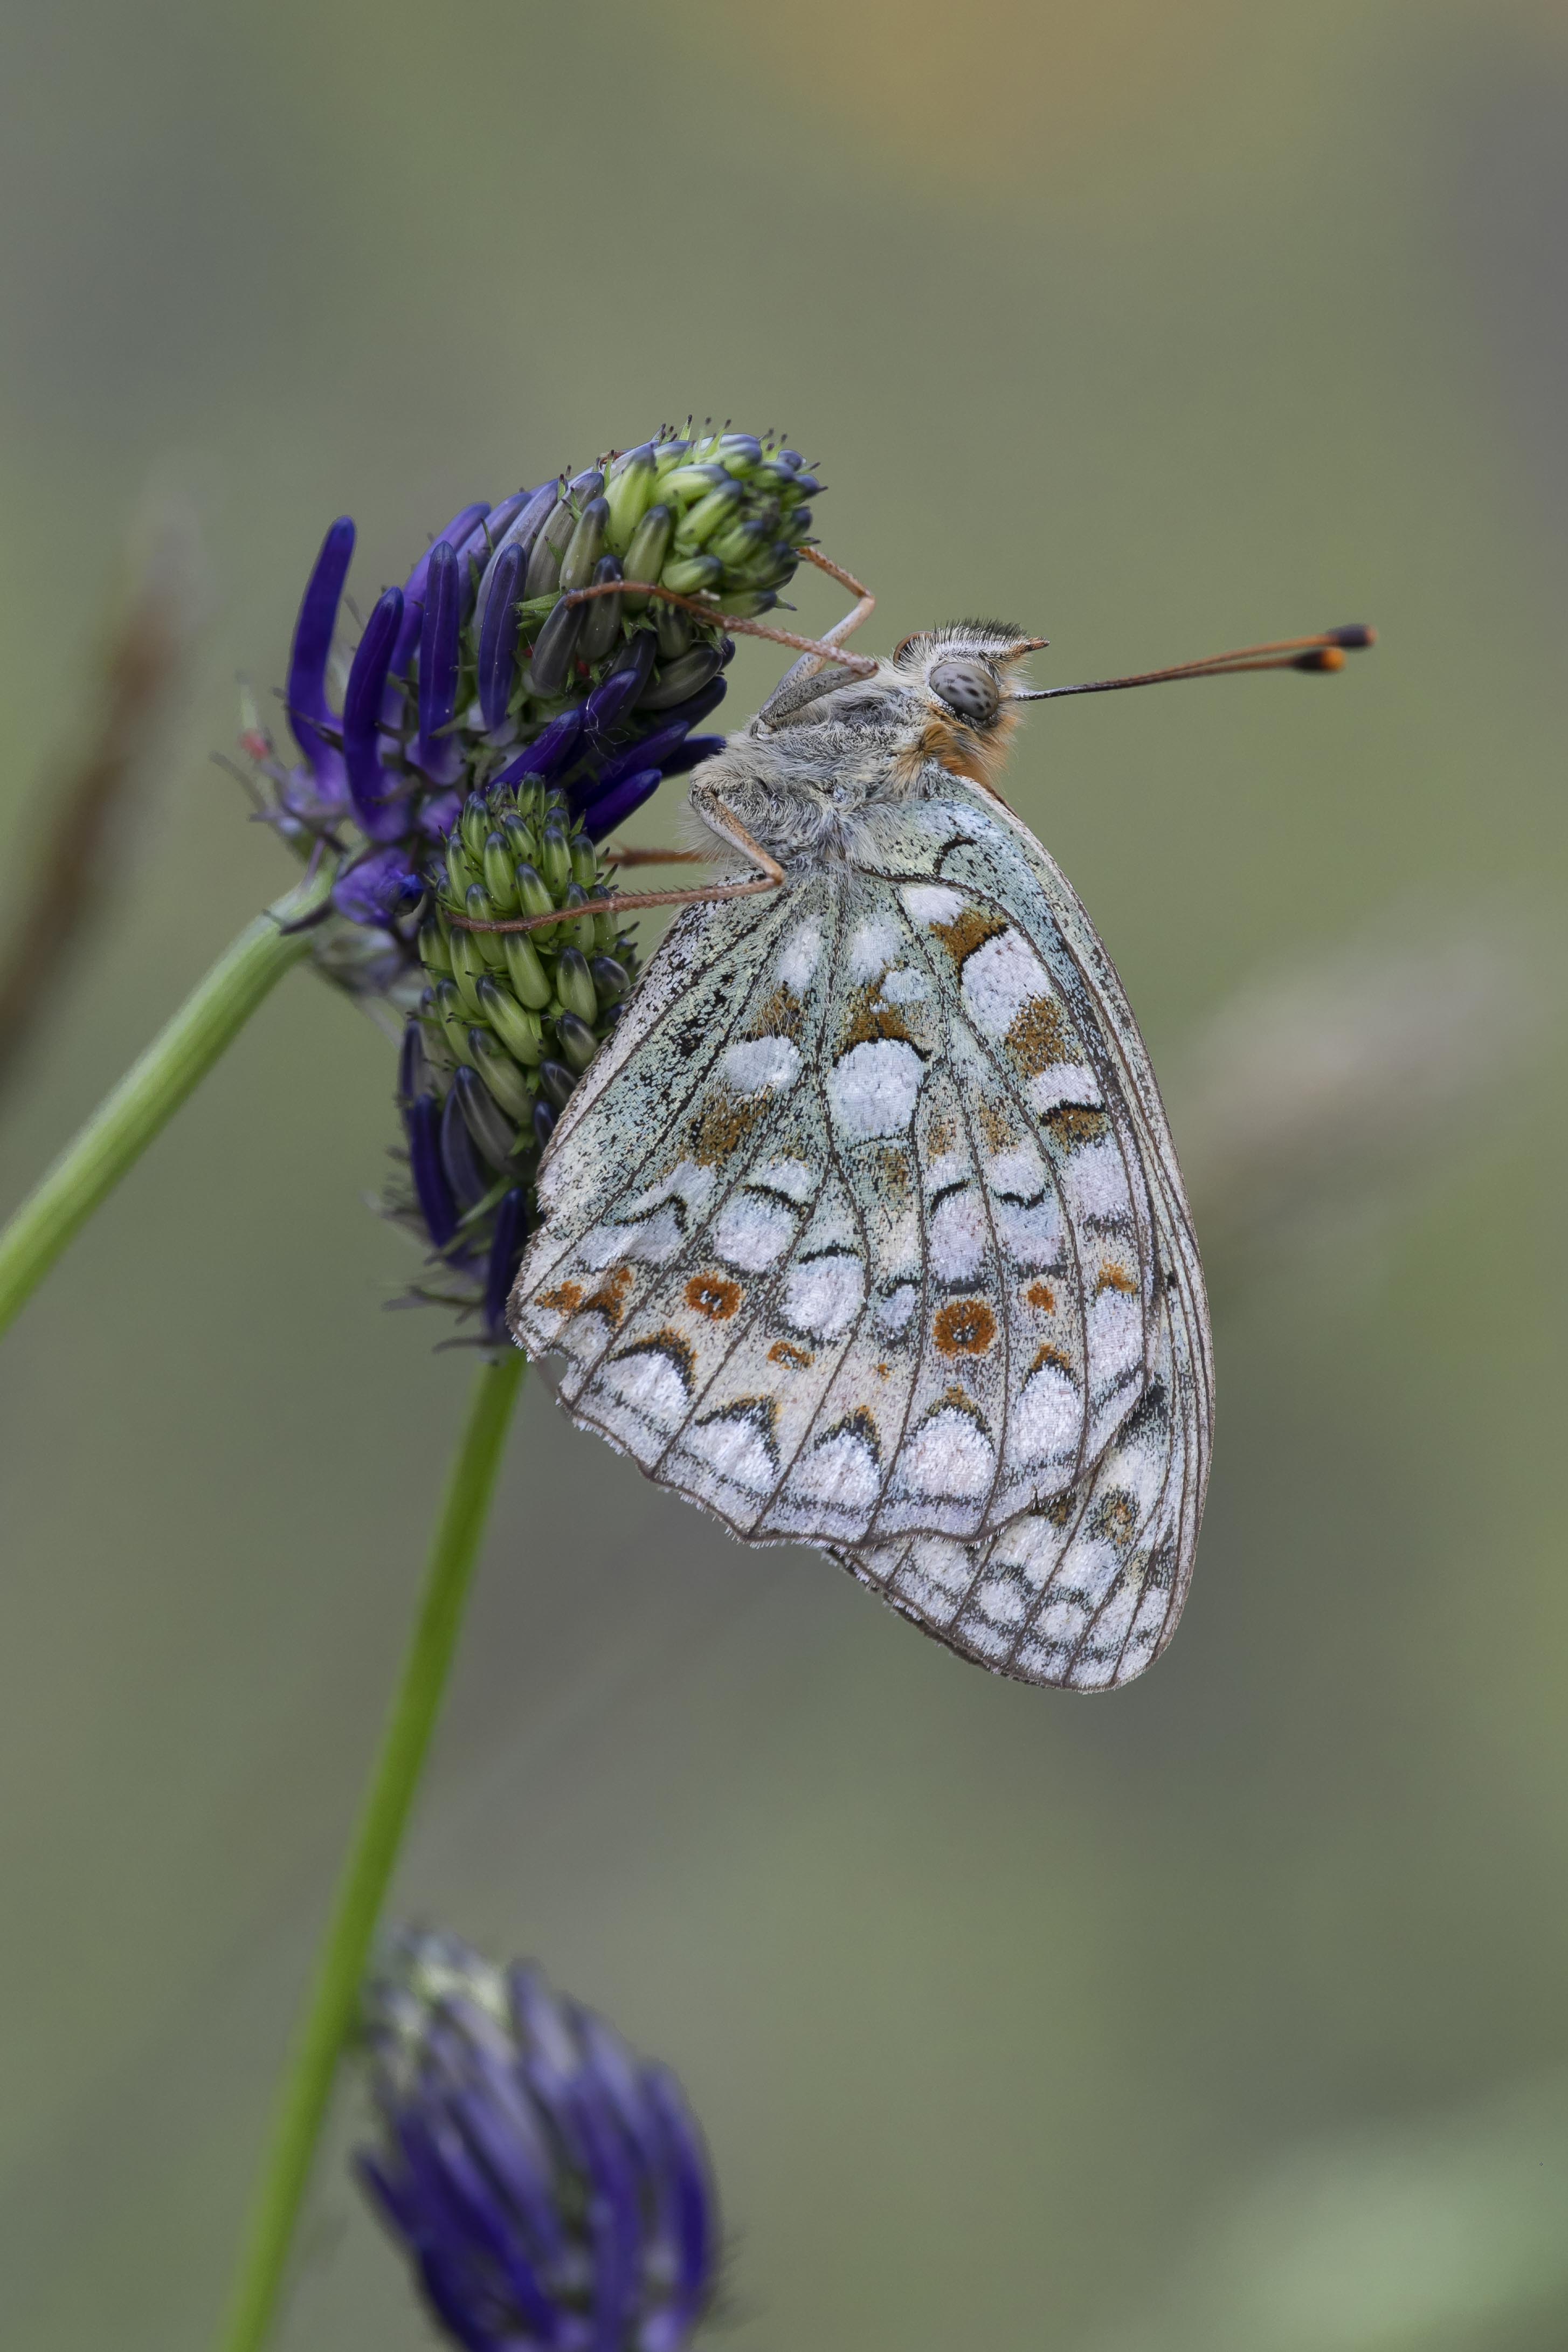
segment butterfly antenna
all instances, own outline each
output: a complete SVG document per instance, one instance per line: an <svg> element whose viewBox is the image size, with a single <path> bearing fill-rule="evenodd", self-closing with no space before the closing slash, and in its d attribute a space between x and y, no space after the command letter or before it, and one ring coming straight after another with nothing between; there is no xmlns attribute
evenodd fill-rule
<svg viewBox="0 0 1568 2352"><path fill-rule="evenodd" d="M1259 645L1150 672L1063 687L1015 689L1009 698L1014 701L1044 699L1115 690L1165 682L1278 669L1293 669L1310 673L1333 673L1343 668L1346 652L1371 647L1376 641L1376 631L1367 624L1343 625L1309 636Z"/></svg>

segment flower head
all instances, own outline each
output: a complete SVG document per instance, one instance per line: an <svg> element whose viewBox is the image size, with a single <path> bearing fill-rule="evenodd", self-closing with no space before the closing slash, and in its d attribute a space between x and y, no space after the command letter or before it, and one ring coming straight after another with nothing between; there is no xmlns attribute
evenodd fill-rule
<svg viewBox="0 0 1568 2352"><path fill-rule="evenodd" d="M240 740L262 791L260 814L304 856L336 860L336 877L315 947L319 971L405 1021L401 1087L410 1175L385 1204L434 1255L434 1274L413 1293L477 1315L486 1342L503 1337L503 1308L527 1236L534 1173L555 1116L614 1021L636 969L631 933L605 916L504 937L454 929L450 917L542 911L603 895L611 878L595 848L659 788L721 749L723 737L698 731L724 698L732 646L717 616L753 617L776 604L808 539L817 483L795 452L746 434L687 428L501 501L466 506L371 611L351 657L334 679L335 639L356 533L346 516L329 529L304 592L289 665L286 708L300 757L287 763L252 712ZM654 585L712 606L713 620L648 595Z"/></svg>
<svg viewBox="0 0 1568 2352"><path fill-rule="evenodd" d="M703 2142L673 2075L639 2061L603 2020L553 1993L532 1968L497 1969L456 1937L413 1933L396 1939L368 1991L366 2025L380 2143L359 2156L360 2176L384 2219L413 2256L428 2305L448 2338L475 2352L682 2352L708 2306L716 2273L717 2213Z"/></svg>
<svg viewBox="0 0 1568 2352"><path fill-rule="evenodd" d="M290 658L286 705L300 759L287 763L260 725L248 724L240 740L265 790L263 814L303 854L326 845L343 863L332 904L339 918L378 933L413 976L411 922L421 908L425 857L450 835L472 793L524 775L561 787L594 838L602 838L670 774L683 772L716 749L719 739L692 732L723 698L727 647L716 615L753 616L776 605L807 541L817 484L796 453L744 434L660 435L580 474L463 509L433 541L402 585L388 586L372 607L340 683L340 710L330 691L339 615L356 540L353 520L340 517L327 531L302 600ZM621 582L653 584L712 603L714 622L670 605ZM361 954L343 970L384 991L381 960ZM568 601L585 588L604 592L588 602Z"/></svg>

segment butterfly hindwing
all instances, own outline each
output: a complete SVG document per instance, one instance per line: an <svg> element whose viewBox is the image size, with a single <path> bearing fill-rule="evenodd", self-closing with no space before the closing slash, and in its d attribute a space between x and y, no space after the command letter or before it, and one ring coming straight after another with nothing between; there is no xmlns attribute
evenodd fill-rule
<svg viewBox="0 0 1568 2352"><path fill-rule="evenodd" d="M1152 1664L1176 1627L1190 1578L1202 1502L1203 1442L1195 1341L1182 1284L1167 1276L1163 1286L1152 1378L1098 1460L1077 1485L977 1544L923 1535L881 1545L831 1549L839 1563L942 1643L997 1672L1030 1682L1090 1690L1114 1687Z"/></svg>
<svg viewBox="0 0 1568 2352"><path fill-rule="evenodd" d="M748 1538L862 1545L917 1534L970 1542L1080 1483L1152 1380L1155 1221L1121 1066L1101 1034L1102 1016L1027 856L966 797L878 812L865 869L838 866L794 882L776 898L690 910L671 928L619 1030L570 1104L540 1179L546 1220L527 1257L514 1299L515 1329L528 1347L567 1356L561 1396L571 1412Z"/></svg>

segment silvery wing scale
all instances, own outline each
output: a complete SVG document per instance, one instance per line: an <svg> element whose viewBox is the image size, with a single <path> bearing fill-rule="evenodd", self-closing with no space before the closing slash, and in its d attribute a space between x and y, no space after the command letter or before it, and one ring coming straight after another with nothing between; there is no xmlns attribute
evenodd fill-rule
<svg viewBox="0 0 1568 2352"><path fill-rule="evenodd" d="M990 783L1024 693L1010 681L1031 642L997 625L970 624L910 640L864 680L796 672L692 784L691 806L712 832L720 872L751 879L757 895L687 906L674 922L619 1025L570 1098L540 1170L541 1219L511 1297L511 1328L531 1355L561 1355L566 1410L747 1541L814 1543L955 1652L1026 1682L1103 1689L1135 1676L1170 1639L1190 1580L1211 1446L1212 1360L1203 1277L1179 1171L1149 1061L1113 967L1069 883Z"/></svg>

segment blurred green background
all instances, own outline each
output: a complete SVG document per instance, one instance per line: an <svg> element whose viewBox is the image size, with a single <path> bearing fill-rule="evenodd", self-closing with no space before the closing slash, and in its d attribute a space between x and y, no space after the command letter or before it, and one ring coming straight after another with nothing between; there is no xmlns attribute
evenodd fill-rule
<svg viewBox="0 0 1568 2352"><path fill-rule="evenodd" d="M782 425L824 472L823 540L879 592L876 639L976 610L1051 635L1037 674L1058 683L1364 616L1383 641L1334 684L1269 677L1037 713L1013 770L1014 797L1080 887L1127 980L1212 1209L1220 1434L1197 1585L1175 1649L1127 1693L1089 1701L997 1683L920 1639L813 1553L741 1549L528 1394L398 1906L545 1965L682 2074L713 2140L733 2242L727 2315L736 2351L1544 2352L1568 2336L1568 1593L1563 1547L1563 1050L1549 943L1566 886L1562 638L1568 579L1568 31L1549 0L1396 0L1296 11L1226 0L615 5L12 2L1 35L0 815L16 829L91 719L94 659L127 531L173 505L200 526L206 615L116 894L5 1105L0 1197L11 1203L225 941L291 868L206 755L234 738L235 671L270 689L324 523L354 512L361 606L452 512L687 414ZM293 977L40 1293L0 1355L5 1548L0 1594L0 2336L32 2352L184 2352L214 2329L274 2077L406 1622L440 1470L473 1372L431 1318L382 1313L411 1260L364 1206L392 1135L390 1052L344 1001ZM1257 1204L1215 1124L1215 1059L1289 974L1300 1051L1348 1029L1414 938L1420 959L1357 1109L1274 1150L1291 1213ZM333 2150L317 2188L280 2347L403 2352L428 2332ZM726 715L738 724L779 665L747 647ZM1259 1086L1301 1103L1265 1016ZM1424 1123L1398 1125L1410 1058L1431 1078Z"/></svg>

